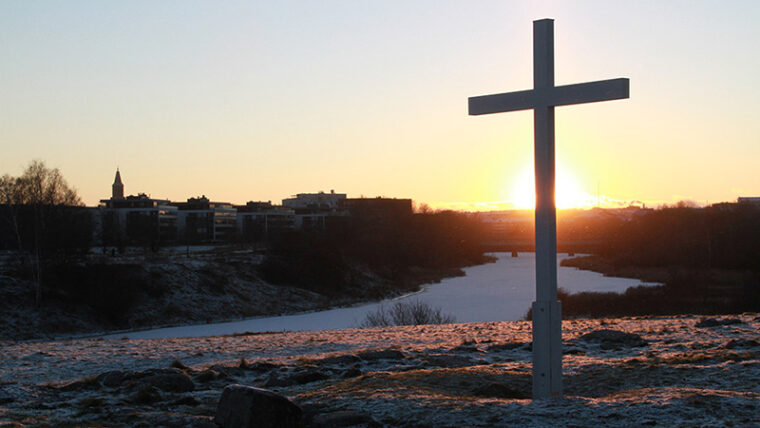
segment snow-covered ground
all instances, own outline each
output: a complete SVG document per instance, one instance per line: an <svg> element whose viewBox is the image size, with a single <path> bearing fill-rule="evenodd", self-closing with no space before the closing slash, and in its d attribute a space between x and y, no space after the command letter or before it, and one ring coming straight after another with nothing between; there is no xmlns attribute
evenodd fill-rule
<svg viewBox="0 0 760 428"><path fill-rule="evenodd" d="M265 387L291 398L309 412L328 415L351 411L389 426L760 426L760 317L755 313L720 318L710 326L698 327L699 316L577 320L563 321L565 400L538 402L530 401L531 324L523 321L257 334L216 337L139 340L98 339L43 342L0 342L0 421L57 426L119 425L130 426L214 426L211 421L223 387L235 383ZM603 328L639 335L645 342L632 345L619 342L592 343L580 337ZM191 380L190 386L180 391L169 381L180 376Z"/></svg>
<svg viewBox="0 0 760 428"><path fill-rule="evenodd" d="M445 279L439 283L424 286L421 292L395 299L352 307L283 316L256 318L240 321L166 328L134 332L113 334L105 337L110 338L126 337L136 339L209 336L249 332L262 332L339 329L358 327L367 313L375 311L382 305L388 306L403 300L419 300L454 316L458 322L481 322L518 320L523 318L535 297L535 253L521 253L515 259L508 253L491 253L497 258L497 262L465 268L466 276ZM642 284L639 280L622 278L606 277L598 273L560 266L558 270L558 285L569 292L590 291L609 292L623 292L629 287ZM559 254L557 263L566 258L567 254Z"/></svg>

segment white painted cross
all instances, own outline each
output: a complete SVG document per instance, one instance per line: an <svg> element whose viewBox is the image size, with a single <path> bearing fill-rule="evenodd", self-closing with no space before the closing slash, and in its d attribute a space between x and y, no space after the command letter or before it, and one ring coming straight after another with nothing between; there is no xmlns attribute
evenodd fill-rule
<svg viewBox="0 0 760 428"><path fill-rule="evenodd" d="M541 19L533 22L534 89L516 92L473 97L469 98L469 115L479 115L530 109L534 110L535 181L536 195L535 220L536 274L536 301L532 304L533 333L533 399L560 398L562 394L561 306L557 298L556 216L555 197L555 144L554 107L559 106L629 98L629 79L623 78L554 87L553 19Z"/></svg>

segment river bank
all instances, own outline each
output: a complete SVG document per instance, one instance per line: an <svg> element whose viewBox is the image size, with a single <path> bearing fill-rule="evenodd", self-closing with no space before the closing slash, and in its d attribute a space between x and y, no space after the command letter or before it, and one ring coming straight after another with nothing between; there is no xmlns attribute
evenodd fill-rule
<svg viewBox="0 0 760 428"><path fill-rule="evenodd" d="M365 266L354 264L348 266L354 287L329 295L300 287L283 284L273 284L263 279L259 270L264 258L259 251L223 251L211 248L191 253L167 252L158 256L147 254L110 257L102 256L88 258L47 272L42 304L38 307L34 302L34 283L6 265L0 274L0 340L27 340L97 334L112 331L128 331L162 327L238 320L253 317L271 316L321 310L391 297L419 290L421 285L464 274L461 267L431 268L412 267L396 274L393 281Z"/></svg>
<svg viewBox="0 0 760 428"><path fill-rule="evenodd" d="M600 256L584 256L563 260L562 266L597 272L609 276L633 278L662 284L654 287L638 287L632 288L621 294L584 292L580 293L560 293L563 316L589 316L593 317L698 314L734 314L760 310L760 275L746 269L713 269L682 266L655 267L623 265L619 266Z"/></svg>
<svg viewBox="0 0 760 428"><path fill-rule="evenodd" d="M368 315L400 303L414 304L418 302L435 309L459 322L511 321L523 319L535 298L535 253L519 253L514 256L510 253L487 253L496 260L492 263L470 266L463 269L464 275L446 278L439 282L424 284L420 290L403 295L368 303L359 303L343 307L281 316L259 317L236 321L165 328L131 332L121 332L105 336L113 338L127 337L133 339L210 336L260 332L343 329L359 327ZM631 279L607 277L593 272L558 266L558 281L563 290L570 292L596 291L618 293L624 293L627 289L641 285L640 281ZM558 265L569 256L560 253L557 258Z"/></svg>

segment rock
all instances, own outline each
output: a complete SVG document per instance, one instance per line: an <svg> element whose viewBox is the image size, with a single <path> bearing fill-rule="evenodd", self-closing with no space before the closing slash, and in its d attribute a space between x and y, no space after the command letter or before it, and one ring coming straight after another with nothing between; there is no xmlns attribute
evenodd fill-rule
<svg viewBox="0 0 760 428"><path fill-rule="evenodd" d="M343 372L341 375L342 378L346 379L360 376L363 374L361 370L356 367L351 367Z"/></svg>
<svg viewBox="0 0 760 428"><path fill-rule="evenodd" d="M58 387L59 390L68 392L72 391L76 391L96 389L99 385L96 378L87 378L74 381L70 382Z"/></svg>
<svg viewBox="0 0 760 428"><path fill-rule="evenodd" d="M472 359L467 357L458 355L441 354L439 355L433 355L422 358L423 365L428 367L455 368L466 367L475 365Z"/></svg>
<svg viewBox="0 0 760 428"><path fill-rule="evenodd" d="M747 348L760 346L760 343L754 340L750 339L731 339L724 347L728 349L741 348Z"/></svg>
<svg viewBox="0 0 760 428"><path fill-rule="evenodd" d="M604 349L614 349L620 347L636 347L647 346L648 342L643 339L639 335L615 330L605 329L601 329L581 336L579 339L586 342L593 343L600 343L603 350Z"/></svg>
<svg viewBox="0 0 760 428"><path fill-rule="evenodd" d="M336 365L350 365L361 361L361 358L359 356L352 354L347 354L343 355L330 357L327 357L317 361L317 363L323 364Z"/></svg>
<svg viewBox="0 0 760 428"><path fill-rule="evenodd" d="M122 383L131 378L133 374L129 372L118 370L113 370L101 374L96 378L103 386L110 387L119 387Z"/></svg>
<svg viewBox="0 0 760 428"><path fill-rule="evenodd" d="M282 376L276 372L272 372L263 386L270 387L280 387L296 385L301 385L327 379L331 377L325 373L318 370L312 370L308 370L294 373L287 376Z"/></svg>
<svg viewBox="0 0 760 428"><path fill-rule="evenodd" d="M179 369L185 371L187 371L191 369L179 360L175 359L170 365L170 367Z"/></svg>
<svg viewBox="0 0 760 428"><path fill-rule="evenodd" d="M462 344L452 349L452 351L457 352L469 353L482 352L475 345L471 344Z"/></svg>
<svg viewBox="0 0 760 428"><path fill-rule="evenodd" d="M152 369L140 372L132 372L116 370L103 373L98 376L94 379L104 386L113 388L125 386L136 389L144 389L147 387L154 387L167 392L186 392L194 390L195 386L190 377L183 371L177 368L168 368L164 369Z"/></svg>
<svg viewBox="0 0 760 428"><path fill-rule="evenodd" d="M328 379L330 376L325 373L318 370L308 370L308 371L296 373L291 376L291 380L296 384L300 385L304 384L318 381Z"/></svg>
<svg viewBox="0 0 760 428"><path fill-rule="evenodd" d="M162 397L160 393L157 388L148 386L142 386L138 391L131 395L130 400L132 403L147 405L155 403L162 400Z"/></svg>
<svg viewBox="0 0 760 428"><path fill-rule="evenodd" d="M472 392L473 395L481 397L490 397L514 399L524 399L532 397L529 392L515 389L503 384L497 383L492 383L487 385L476 388Z"/></svg>
<svg viewBox="0 0 760 428"><path fill-rule="evenodd" d="M713 318L704 318L702 319L696 323L696 327L705 328L714 327L722 325L719 321Z"/></svg>
<svg viewBox="0 0 760 428"><path fill-rule="evenodd" d="M196 381L204 383L219 379L220 378L225 378L227 377L213 369L207 369L198 373L195 377Z"/></svg>
<svg viewBox="0 0 760 428"><path fill-rule="evenodd" d="M247 369L242 369L238 367L234 367L226 366L218 364L214 364L208 368L214 370L226 377L237 377L244 376Z"/></svg>
<svg viewBox="0 0 760 428"><path fill-rule="evenodd" d="M158 388L163 391L172 392L188 392L194 390L194 384L188 375L178 370L177 373L159 373L147 376L141 379L139 384Z"/></svg>
<svg viewBox="0 0 760 428"><path fill-rule="evenodd" d="M339 411L329 413L316 415L312 420L312 426L320 428L358 427L381 427L381 425L370 416L351 411Z"/></svg>
<svg viewBox="0 0 760 428"><path fill-rule="evenodd" d="M225 387L218 405L214 421L223 427L233 427L237 428L258 427L266 428L271 427L296 427L300 425L302 410L285 397L268 390L235 384Z"/></svg>
<svg viewBox="0 0 760 428"><path fill-rule="evenodd" d="M394 360L405 359L406 355L402 352L397 350L388 349L387 350L364 351L357 354L358 357L365 361L374 361L382 359L389 359Z"/></svg>
<svg viewBox="0 0 760 428"><path fill-rule="evenodd" d="M271 372L268 377L266 381L264 382L263 386L268 387L283 387L292 385L286 378L282 377L276 372Z"/></svg>
<svg viewBox="0 0 760 428"><path fill-rule="evenodd" d="M264 362L256 362L254 363L249 363L245 369L251 371L264 372L269 371L280 367L272 363Z"/></svg>
<svg viewBox="0 0 760 428"><path fill-rule="evenodd" d="M736 318L725 318L720 320L713 318L704 318L695 324L696 327L705 328L715 327L719 326L728 325L740 324L744 323L740 319Z"/></svg>

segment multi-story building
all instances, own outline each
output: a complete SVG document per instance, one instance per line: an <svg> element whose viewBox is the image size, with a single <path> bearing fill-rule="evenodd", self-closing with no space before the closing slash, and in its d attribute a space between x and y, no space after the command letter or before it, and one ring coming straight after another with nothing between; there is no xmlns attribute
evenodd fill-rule
<svg viewBox="0 0 760 428"><path fill-rule="evenodd" d="M760 197L737 197L737 202L741 204L751 204L760 207Z"/></svg>
<svg viewBox="0 0 760 428"><path fill-rule="evenodd" d="M237 227L242 239L249 242L265 240L274 237L278 236L285 231L293 229L295 224L295 211L290 208L272 205L271 202L257 202L249 201L246 205L236 206L237 212Z"/></svg>
<svg viewBox="0 0 760 428"><path fill-rule="evenodd" d="M335 211L339 209L340 201L346 199L346 194L336 193L333 189L328 193L323 192L313 193L303 193L295 195L295 197L284 199L282 201L282 206L296 210L310 210Z"/></svg>
<svg viewBox="0 0 760 428"><path fill-rule="evenodd" d="M295 213L295 221L294 226L298 229L325 229L328 222L328 217L339 216L345 214L340 208L340 202L346 199L346 194L336 193L332 190L328 193L323 192L313 193L306 193L298 194L291 198L283 199L282 205L287 208L293 209Z"/></svg>
<svg viewBox="0 0 760 428"><path fill-rule="evenodd" d="M188 243L230 241L235 238L237 226L237 210L228 202L212 202L205 196L190 198L185 202L171 203L177 210L177 216L178 236L180 241Z"/></svg>

